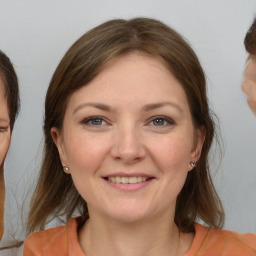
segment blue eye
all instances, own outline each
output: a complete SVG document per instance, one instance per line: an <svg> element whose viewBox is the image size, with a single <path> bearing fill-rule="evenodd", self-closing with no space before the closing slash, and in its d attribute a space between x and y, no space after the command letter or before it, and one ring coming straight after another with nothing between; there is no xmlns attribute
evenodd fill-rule
<svg viewBox="0 0 256 256"><path fill-rule="evenodd" d="M166 117L164 117L158 116L160 117L156 117L152 119L151 118L150 125L151 125L160 127L172 125L174 124L174 121Z"/></svg>
<svg viewBox="0 0 256 256"><path fill-rule="evenodd" d="M106 121L104 121L104 119L100 117L90 117L86 119L87 120L82 121L82 123L87 125L94 126L99 126L106 125Z"/></svg>

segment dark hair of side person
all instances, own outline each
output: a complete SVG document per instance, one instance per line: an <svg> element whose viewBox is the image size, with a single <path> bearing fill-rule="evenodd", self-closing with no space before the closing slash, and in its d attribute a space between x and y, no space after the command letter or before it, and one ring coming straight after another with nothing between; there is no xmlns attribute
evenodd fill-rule
<svg viewBox="0 0 256 256"><path fill-rule="evenodd" d="M244 41L245 48L248 53L254 55L256 55L256 18L255 18L252 24L246 34Z"/></svg>

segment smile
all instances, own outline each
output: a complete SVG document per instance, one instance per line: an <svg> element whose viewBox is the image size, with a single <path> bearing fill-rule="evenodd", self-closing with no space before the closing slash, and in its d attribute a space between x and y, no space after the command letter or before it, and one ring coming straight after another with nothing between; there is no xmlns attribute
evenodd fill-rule
<svg viewBox="0 0 256 256"><path fill-rule="evenodd" d="M116 176L118 177L107 177L108 180L114 183L130 184L134 184L144 182L150 179L150 178L140 176L138 177L122 177Z"/></svg>
<svg viewBox="0 0 256 256"><path fill-rule="evenodd" d="M106 181L107 184L113 188L117 189L120 191L126 192L137 191L144 188L145 187L149 186L156 178L147 174L139 173L134 174L136 173L131 174L127 173L116 173L114 174L105 175L107 176L101 178Z"/></svg>

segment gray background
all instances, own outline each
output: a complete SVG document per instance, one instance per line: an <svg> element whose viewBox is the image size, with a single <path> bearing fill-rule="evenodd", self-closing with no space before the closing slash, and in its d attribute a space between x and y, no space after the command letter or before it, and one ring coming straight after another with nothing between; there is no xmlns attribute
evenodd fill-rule
<svg viewBox="0 0 256 256"><path fill-rule="evenodd" d="M0 47L12 60L19 76L21 96L21 111L14 130L11 146L5 167L5 172L7 191L6 214L8 240L18 230L22 233L21 213L26 213L27 205L40 164L42 145L42 129L44 97L51 77L59 61L71 44L89 29L110 18L147 16L159 19L176 29L188 39L197 53L206 72L208 83L208 93L211 107L219 117L225 150L225 154L217 171L218 161L213 161L213 174L217 189L222 199L226 212L226 219L225 228L243 232L256 232L256 118L250 111L240 87L244 65L247 56L243 46L244 36L256 12L256 0L248 0L131 0L127 1L121 0L95 1L83 0L70 1L64 0L4 0L0 0Z"/></svg>

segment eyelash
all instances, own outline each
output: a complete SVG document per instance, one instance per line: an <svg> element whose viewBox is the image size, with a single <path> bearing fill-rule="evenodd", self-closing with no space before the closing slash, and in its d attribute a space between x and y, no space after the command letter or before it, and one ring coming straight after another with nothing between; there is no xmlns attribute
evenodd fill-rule
<svg viewBox="0 0 256 256"><path fill-rule="evenodd" d="M152 118L151 117L149 124L155 121L160 120L166 124L160 125L152 125L158 127L163 127L175 125L175 124L174 120L171 119L165 116L156 116Z"/></svg>
<svg viewBox="0 0 256 256"><path fill-rule="evenodd" d="M149 124L153 123L152 126L160 127L164 127L168 126L175 125L175 122L171 119L164 116L154 116L156 117L151 118L147 124ZM82 121L81 123L85 125L96 126L102 126L107 124L108 123L103 117L99 116L91 116ZM155 120L156 121L159 120L162 122L160 125L154 124ZM91 122L96 121L98 122L98 124L94 124ZM106 123L102 125L102 122L104 122Z"/></svg>
<svg viewBox="0 0 256 256"><path fill-rule="evenodd" d="M101 126L101 124L99 125L94 125L91 123L89 122L92 122L96 120L100 120L98 121L107 123L104 119L103 117L99 116L92 116L90 117L89 117L82 121L81 123L85 125L96 126Z"/></svg>

